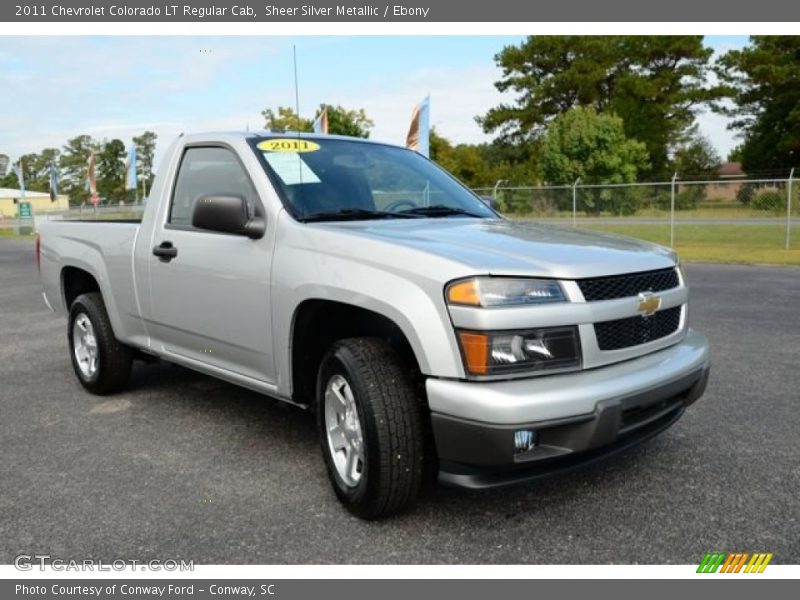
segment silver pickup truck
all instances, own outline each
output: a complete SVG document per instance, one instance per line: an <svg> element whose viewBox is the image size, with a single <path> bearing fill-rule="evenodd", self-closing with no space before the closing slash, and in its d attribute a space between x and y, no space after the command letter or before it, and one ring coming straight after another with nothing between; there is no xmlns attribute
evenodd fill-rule
<svg viewBox="0 0 800 600"><path fill-rule="evenodd" d="M37 249L46 305L68 317L69 354L78 380L90 393L105 394L125 388L134 359L160 358L315 411L324 459L336 494L351 511L365 518L377 518L408 508L429 476L459 487L481 488L531 480L609 455L667 429L705 390L710 364L707 338L688 327L688 283L673 251L635 240L572 229L518 224L504 218L434 163L404 148L350 138L261 132L183 135L171 145L156 178L141 222L45 222L41 226Z"/></svg>

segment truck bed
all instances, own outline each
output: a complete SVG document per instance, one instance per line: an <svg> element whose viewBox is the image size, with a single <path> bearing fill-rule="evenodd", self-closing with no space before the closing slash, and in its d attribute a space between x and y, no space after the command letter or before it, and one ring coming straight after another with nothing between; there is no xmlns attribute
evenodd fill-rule
<svg viewBox="0 0 800 600"><path fill-rule="evenodd" d="M136 319L134 275L132 269L132 258L135 240L141 225L136 221L63 220L42 222L39 227L41 277L46 297L54 310L61 312L67 312L61 288L63 270L72 267L91 273L99 283L118 335L124 338L130 329L129 319Z"/></svg>

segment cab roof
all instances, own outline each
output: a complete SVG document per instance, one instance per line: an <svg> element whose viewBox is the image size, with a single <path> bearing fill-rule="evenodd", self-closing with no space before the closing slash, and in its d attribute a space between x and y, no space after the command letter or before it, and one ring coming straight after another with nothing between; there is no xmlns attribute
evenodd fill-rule
<svg viewBox="0 0 800 600"><path fill-rule="evenodd" d="M190 142L199 141L208 141L212 139L223 141L229 141L233 139L275 138L282 137L299 139L320 140L338 140L369 144L384 145L399 147L404 147L396 144L356 137L341 135L318 134L311 132L281 131L260 129L248 131L234 130L201 132L181 135L185 140Z"/></svg>

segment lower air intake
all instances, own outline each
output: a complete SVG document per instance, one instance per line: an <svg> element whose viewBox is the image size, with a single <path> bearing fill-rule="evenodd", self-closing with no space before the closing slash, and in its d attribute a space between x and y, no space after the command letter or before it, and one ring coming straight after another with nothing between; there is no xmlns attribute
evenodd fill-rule
<svg viewBox="0 0 800 600"><path fill-rule="evenodd" d="M595 323L594 327L599 349L604 351L622 349L639 345L665 337L677 331L679 327L682 307L678 306L657 312L651 316L638 316L617 320Z"/></svg>

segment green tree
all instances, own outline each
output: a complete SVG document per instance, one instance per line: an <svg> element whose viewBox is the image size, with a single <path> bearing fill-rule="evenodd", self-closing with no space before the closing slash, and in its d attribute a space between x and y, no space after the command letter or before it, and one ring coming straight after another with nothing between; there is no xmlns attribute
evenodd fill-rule
<svg viewBox="0 0 800 600"><path fill-rule="evenodd" d="M85 202L89 195L85 188L87 177L87 163L91 153L98 150L98 143L89 136L84 134L68 140L64 146L59 159L59 165L61 173L60 189L69 196L70 204L79 204Z"/></svg>
<svg viewBox="0 0 800 600"><path fill-rule="evenodd" d="M19 187L17 177L12 168L13 161L9 160L8 166L5 173L0 176L0 188L8 188L15 189Z"/></svg>
<svg viewBox="0 0 800 600"><path fill-rule="evenodd" d="M315 117L327 108L328 114L328 133L333 134L364 138L368 138L374 123L367 115L364 109L348 109L340 105L335 105L320 104ZM313 130L313 119L306 119L297 115L291 107L279 106L276 111L268 108L260 112L265 119L265 128L269 130L282 131L309 132Z"/></svg>
<svg viewBox="0 0 800 600"><path fill-rule="evenodd" d="M298 116L291 107L279 106L276 112L269 108L263 110L261 113L265 120L265 129L269 130L278 131L310 132L314 121Z"/></svg>
<svg viewBox="0 0 800 600"><path fill-rule="evenodd" d="M449 171L452 164L453 146L449 140L439 134L435 127L431 127L429 138L430 159Z"/></svg>
<svg viewBox="0 0 800 600"><path fill-rule="evenodd" d="M502 149L493 144L462 144L454 145L432 128L430 136L431 159L471 188L489 188L494 186L499 179L508 183L529 184L535 181L532 162L514 162L512 156L507 149Z"/></svg>
<svg viewBox="0 0 800 600"><path fill-rule="evenodd" d="M46 148L37 153L29 153L20 157L24 166L26 189L34 191L48 192L50 184L50 165L56 163L59 181L59 193L68 195L72 204L84 203L88 198L87 185L89 155L94 151L96 159L96 175L99 194L117 201L125 198L124 181L125 172L124 168L125 148L123 143L117 139L101 143L94 140L88 135L79 135L67 141L62 150L55 148ZM133 137L137 150L139 173L150 185L153 177L153 157L157 136L154 132L146 131L139 136ZM10 170L0 180L0 187L15 187L19 185L15 174Z"/></svg>
<svg viewBox="0 0 800 600"><path fill-rule="evenodd" d="M136 148L137 158L137 176L139 180L139 185L144 184L145 195L150 190L153 180L154 156L157 138L157 134L151 131L145 131L141 135L133 137L133 142Z"/></svg>
<svg viewBox="0 0 800 600"><path fill-rule="evenodd" d="M459 144L453 148L451 165L444 167L462 181L471 187L478 187L491 186L494 182L496 166L491 165L487 162L480 146L468 144Z"/></svg>
<svg viewBox="0 0 800 600"><path fill-rule="evenodd" d="M707 179L715 176L721 163L721 158L707 137L703 136L695 125L679 144L674 152L671 165L671 170L678 173L682 179Z"/></svg>
<svg viewBox="0 0 800 600"><path fill-rule="evenodd" d="M36 191L40 191L38 183L39 175L37 167L37 163L41 162L38 153L28 153L19 157L15 164L22 165L26 190ZM17 187L19 187L19 182L17 182Z"/></svg>
<svg viewBox="0 0 800 600"><path fill-rule="evenodd" d="M542 148L541 167L544 176L549 184L572 184L579 178L583 184L602 183L627 183L636 181L640 173L649 167L646 146L638 141L626 137L622 119L614 115L599 113L592 107L575 107L556 117L549 125ZM636 211L638 199L634 190L612 190L595 188L582 195L582 205L595 213L605 209L618 214L628 214Z"/></svg>
<svg viewBox="0 0 800 600"><path fill-rule="evenodd" d="M726 160L729 162L741 162L743 157L743 145L739 144L733 148L729 151Z"/></svg>
<svg viewBox="0 0 800 600"><path fill-rule="evenodd" d="M486 182L489 167L477 146L473 145L461 145L455 146L448 140L437 133L434 128L430 134L430 153L431 159L470 187L479 187Z"/></svg>
<svg viewBox="0 0 800 600"><path fill-rule="evenodd" d="M716 69L717 73L726 86L727 95L733 100L733 106L721 104L715 107L718 111L734 118L729 128L739 131L745 139L741 147L741 157L744 169L748 172L763 170L786 169L800 165L800 36L753 36L745 49L729 51L717 61Z"/></svg>
<svg viewBox="0 0 800 600"><path fill-rule="evenodd" d="M25 185L27 190L43 192L49 191L50 170L50 166L52 162L58 163L59 150L55 148L46 148L39 153L31 153L21 156L19 160L23 163L24 169ZM18 187L20 183L16 180L16 176L12 172L14 183L13 187Z"/></svg>
<svg viewBox="0 0 800 600"><path fill-rule="evenodd" d="M60 177L58 166L60 154L60 150L56 148L45 148L39 153L37 162L35 163L37 182L39 186L39 190L45 192L49 192L50 188L50 179L51 165L55 164L57 176Z"/></svg>
<svg viewBox="0 0 800 600"><path fill-rule="evenodd" d="M671 170L682 179L691 180L703 180L712 178L717 175L721 162L721 158L709 140L699 132L698 128L694 125L684 137L675 150L671 162ZM707 185L679 185L678 192L675 199L675 207L681 210L694 208L707 197ZM670 208L665 194L655 199L664 208Z"/></svg>
<svg viewBox="0 0 800 600"><path fill-rule="evenodd" d="M613 112L622 118L626 136L644 142L650 158L650 171L662 175L667 169L670 148L693 123L698 107L719 97L721 89L706 84L706 74L712 50L703 46L703 36L532 36L519 45L505 48L494 58L504 73L495 86L502 92L514 91L517 100L493 108L477 120L486 131L497 133L501 139L518 143L539 139L546 132L548 123L559 114L577 106L591 107L600 112Z"/></svg>
<svg viewBox="0 0 800 600"><path fill-rule="evenodd" d="M571 184L579 177L583 183L626 183L635 181L640 172L648 168L648 155L643 143L626 137L622 119L614 115L599 113L593 108L575 107L555 118L550 124L544 140L542 155L542 172L549 184Z"/></svg>
<svg viewBox="0 0 800 600"><path fill-rule="evenodd" d="M321 104L317 112L317 115L321 114L323 110L327 109L328 121L328 133L363 138L368 138L374 123L366 114L363 108L350 110L345 108L340 105L335 106L331 105Z"/></svg>
<svg viewBox="0 0 800 600"><path fill-rule="evenodd" d="M13 162L13 166L22 165L22 175L25 180L25 190L40 191L36 179L36 169L35 165L39 160L39 155L34 152L30 152L21 156ZM19 189L20 185L16 172L13 168L9 168L8 174L5 178L7 185L3 186Z"/></svg>
<svg viewBox="0 0 800 600"><path fill-rule="evenodd" d="M103 143L100 151L96 156L96 173L98 194L109 202L122 200L126 197L125 188L125 166L124 162L126 153L124 143L117 138Z"/></svg>

